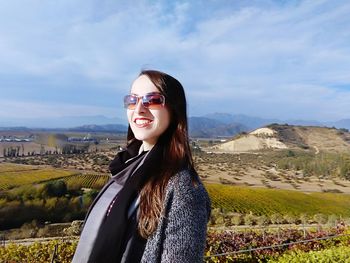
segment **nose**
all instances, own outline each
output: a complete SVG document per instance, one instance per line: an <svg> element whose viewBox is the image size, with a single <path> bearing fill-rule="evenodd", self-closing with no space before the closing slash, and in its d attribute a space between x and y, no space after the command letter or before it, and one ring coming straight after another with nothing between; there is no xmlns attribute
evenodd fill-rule
<svg viewBox="0 0 350 263"><path fill-rule="evenodd" d="M143 104L141 99L138 99L136 106L134 110L134 112L141 113L145 112L146 110L145 106Z"/></svg>

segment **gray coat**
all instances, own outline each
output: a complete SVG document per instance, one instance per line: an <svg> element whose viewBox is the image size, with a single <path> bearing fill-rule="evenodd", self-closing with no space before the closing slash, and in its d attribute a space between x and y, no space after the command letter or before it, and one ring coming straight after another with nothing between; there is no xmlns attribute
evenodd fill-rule
<svg viewBox="0 0 350 263"><path fill-rule="evenodd" d="M192 177L190 171L184 170L172 177L167 185L164 206L165 210L160 220L156 230L151 237L148 238L143 256L141 262L144 263L178 263L190 263L203 262L207 228L207 224L210 213L210 202L209 197L204 187L201 182L194 185L192 181Z"/></svg>

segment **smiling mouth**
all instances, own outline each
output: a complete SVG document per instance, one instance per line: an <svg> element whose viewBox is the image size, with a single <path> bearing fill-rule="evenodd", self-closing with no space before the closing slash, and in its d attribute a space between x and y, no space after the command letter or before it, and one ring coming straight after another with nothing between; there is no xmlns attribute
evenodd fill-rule
<svg viewBox="0 0 350 263"><path fill-rule="evenodd" d="M152 123L153 121L154 120L139 118L138 118L134 120L134 124L135 123L137 127L145 127Z"/></svg>

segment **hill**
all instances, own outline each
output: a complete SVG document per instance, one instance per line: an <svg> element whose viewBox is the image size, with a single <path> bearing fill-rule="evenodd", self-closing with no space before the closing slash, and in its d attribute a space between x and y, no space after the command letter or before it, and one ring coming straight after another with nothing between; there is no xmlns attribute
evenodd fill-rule
<svg viewBox="0 0 350 263"><path fill-rule="evenodd" d="M301 126L272 124L261 128L259 128L247 134L241 134L228 141L210 148L210 151L214 151L231 153L257 151L271 149L297 149L312 150L317 153L321 151L332 152L350 152L350 133L345 129L341 129L313 126Z"/></svg>

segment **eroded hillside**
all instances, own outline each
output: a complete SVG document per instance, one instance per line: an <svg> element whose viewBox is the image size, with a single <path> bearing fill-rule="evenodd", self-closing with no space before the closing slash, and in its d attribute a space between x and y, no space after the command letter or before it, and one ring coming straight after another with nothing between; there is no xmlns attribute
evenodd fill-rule
<svg viewBox="0 0 350 263"><path fill-rule="evenodd" d="M273 124L259 129L258 129L246 134L241 134L228 141L211 147L205 150L210 151L231 153L248 152L271 149L303 149L309 151L313 151L317 153L321 151L334 152L350 152L350 134L347 130L323 127L309 126L297 126Z"/></svg>

